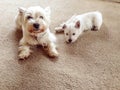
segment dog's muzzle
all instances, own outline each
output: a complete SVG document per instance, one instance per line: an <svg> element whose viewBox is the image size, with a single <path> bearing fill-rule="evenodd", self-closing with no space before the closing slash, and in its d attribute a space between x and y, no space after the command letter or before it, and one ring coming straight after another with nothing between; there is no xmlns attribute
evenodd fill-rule
<svg viewBox="0 0 120 90"><path fill-rule="evenodd" d="M65 42L69 44L70 43L72 43L72 39L69 39Z"/></svg>

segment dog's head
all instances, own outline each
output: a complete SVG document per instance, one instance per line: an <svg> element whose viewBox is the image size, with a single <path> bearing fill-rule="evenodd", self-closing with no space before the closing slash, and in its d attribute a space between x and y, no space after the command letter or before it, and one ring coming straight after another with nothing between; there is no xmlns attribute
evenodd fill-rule
<svg viewBox="0 0 120 90"><path fill-rule="evenodd" d="M80 27L80 21L76 21L75 23L73 22L74 23L69 23L63 24L62 29L64 30L64 34L65 36L66 42L71 43L76 41L79 36L80 30L79 31Z"/></svg>
<svg viewBox="0 0 120 90"><path fill-rule="evenodd" d="M20 7L19 10L19 14L22 18L22 25L29 34L34 35L38 33L42 33L43 32L48 28L49 28L50 22L50 8L48 7L44 9L39 6L33 6L35 7L30 7L26 9L27 8Z"/></svg>

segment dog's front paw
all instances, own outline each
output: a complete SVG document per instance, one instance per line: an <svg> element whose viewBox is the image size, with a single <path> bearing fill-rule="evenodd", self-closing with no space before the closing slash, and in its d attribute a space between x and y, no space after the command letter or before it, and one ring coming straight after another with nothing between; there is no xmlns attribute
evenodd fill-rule
<svg viewBox="0 0 120 90"><path fill-rule="evenodd" d="M59 53L55 50L56 51L51 51L49 52L49 56L55 58L53 57L58 57L59 55Z"/></svg>
<svg viewBox="0 0 120 90"><path fill-rule="evenodd" d="M61 28L63 27L56 27L55 30L56 33L60 33L65 31Z"/></svg>
<svg viewBox="0 0 120 90"><path fill-rule="evenodd" d="M20 51L19 55L18 55L20 60L24 60L28 58L30 56L31 52L29 51Z"/></svg>

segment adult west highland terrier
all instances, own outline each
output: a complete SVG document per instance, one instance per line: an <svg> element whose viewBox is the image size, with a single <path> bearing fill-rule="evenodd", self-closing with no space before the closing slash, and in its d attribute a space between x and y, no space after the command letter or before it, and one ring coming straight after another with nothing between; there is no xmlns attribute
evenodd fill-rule
<svg viewBox="0 0 120 90"><path fill-rule="evenodd" d="M35 6L33 7L25 8L21 7L20 6L19 11L15 19L16 23L16 27L18 30L22 30L23 36L19 43L19 59L25 59L29 57L31 53L32 52L30 48L32 44L33 45L41 45L47 48L44 48L47 52L50 57L57 57L58 55L58 51L57 53L55 42L56 42L56 38L53 33L51 33L49 28L50 22L50 14L51 12L49 7L48 7L44 9L39 6Z"/></svg>

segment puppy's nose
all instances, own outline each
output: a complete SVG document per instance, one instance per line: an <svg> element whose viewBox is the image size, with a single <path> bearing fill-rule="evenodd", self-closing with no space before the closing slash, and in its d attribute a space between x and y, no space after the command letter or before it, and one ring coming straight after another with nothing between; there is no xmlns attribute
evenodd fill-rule
<svg viewBox="0 0 120 90"><path fill-rule="evenodd" d="M70 42L72 42L72 39L67 40Z"/></svg>
<svg viewBox="0 0 120 90"><path fill-rule="evenodd" d="M33 26L37 29L38 29L40 25L38 23L34 23Z"/></svg>

